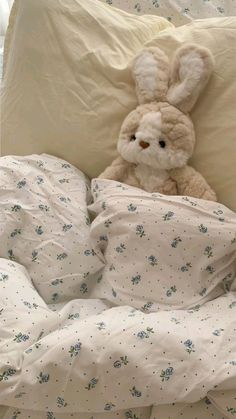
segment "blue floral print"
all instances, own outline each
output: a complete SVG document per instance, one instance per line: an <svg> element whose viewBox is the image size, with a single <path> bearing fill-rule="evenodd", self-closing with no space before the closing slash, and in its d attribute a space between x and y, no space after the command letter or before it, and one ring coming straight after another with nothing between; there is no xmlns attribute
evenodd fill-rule
<svg viewBox="0 0 236 419"><path fill-rule="evenodd" d="M106 220L104 224L106 228L109 228L111 226L112 222L111 220L107 220L107 222Z"/></svg>
<svg viewBox="0 0 236 419"><path fill-rule="evenodd" d="M157 258L153 255L149 255L151 256L147 256L149 257L147 258L150 265L152 266L156 266L158 262Z"/></svg>
<svg viewBox="0 0 236 419"><path fill-rule="evenodd" d="M206 246L205 250L204 251L204 255L205 255L209 258L213 257L213 253L212 248L211 246Z"/></svg>
<svg viewBox="0 0 236 419"><path fill-rule="evenodd" d="M107 411L111 411L115 406L116 405L110 402L108 403L106 403L104 407L104 410Z"/></svg>
<svg viewBox="0 0 236 419"><path fill-rule="evenodd" d="M38 206L41 211L45 211L46 212L50 211L50 207L47 205L39 204L39 206Z"/></svg>
<svg viewBox="0 0 236 419"><path fill-rule="evenodd" d="M4 282L8 281L9 277L7 274L0 273L0 282Z"/></svg>
<svg viewBox="0 0 236 419"><path fill-rule="evenodd" d="M29 339L29 335L28 334L24 334L20 332L20 334L19 332L16 336L15 334L14 342L15 341L18 343L24 342L28 340Z"/></svg>
<svg viewBox="0 0 236 419"><path fill-rule="evenodd" d="M145 303L141 308L142 311L147 312L152 308L153 304L153 302L148 301L150 302Z"/></svg>
<svg viewBox="0 0 236 419"><path fill-rule="evenodd" d="M100 242L101 241L107 242L108 240L108 239L107 235L101 235L99 238Z"/></svg>
<svg viewBox="0 0 236 419"><path fill-rule="evenodd" d="M112 294L115 299L117 297L117 293L113 287L112 290Z"/></svg>
<svg viewBox="0 0 236 419"><path fill-rule="evenodd" d="M140 339L145 339L149 338L152 333L154 333L153 328L147 327L146 330L143 330L137 333L137 337Z"/></svg>
<svg viewBox="0 0 236 419"><path fill-rule="evenodd" d="M21 411L17 410L16 409L13 413L12 417L10 418L12 419L16 419L20 416L18 415L21 415Z"/></svg>
<svg viewBox="0 0 236 419"><path fill-rule="evenodd" d="M12 212L17 212L21 210L21 205L17 204L16 204L12 206L11 209Z"/></svg>
<svg viewBox="0 0 236 419"><path fill-rule="evenodd" d="M40 384L47 383L49 381L50 377L51 376L47 373L44 373L40 372L39 376L37 377L38 381Z"/></svg>
<svg viewBox="0 0 236 419"><path fill-rule="evenodd" d="M199 293L200 296L202 296L206 295L207 290L208 289L204 287Z"/></svg>
<svg viewBox="0 0 236 419"><path fill-rule="evenodd" d="M66 259L68 257L67 253L63 252L63 253L57 255L57 260L61 260L59 261Z"/></svg>
<svg viewBox="0 0 236 419"><path fill-rule="evenodd" d="M200 224L198 228L201 233L207 233L208 229L207 227L202 224Z"/></svg>
<svg viewBox="0 0 236 419"><path fill-rule="evenodd" d="M184 346L186 347L186 351L190 354L193 352L195 352L194 345L192 341L192 340L189 339L184 342Z"/></svg>
<svg viewBox="0 0 236 419"><path fill-rule="evenodd" d="M32 262L35 262L37 259L38 255L38 251L34 250L33 249L32 256Z"/></svg>
<svg viewBox="0 0 236 419"><path fill-rule="evenodd" d="M83 295L84 294L88 292L88 285L86 283L82 283L80 287L80 291Z"/></svg>
<svg viewBox="0 0 236 419"><path fill-rule="evenodd" d="M177 248L177 247L180 242L182 242L182 239L178 236L175 238L174 238L171 244L171 245L173 248Z"/></svg>
<svg viewBox="0 0 236 419"><path fill-rule="evenodd" d="M100 322L95 324L98 326L98 330L104 330L106 328L106 324L104 322Z"/></svg>
<svg viewBox="0 0 236 419"><path fill-rule="evenodd" d="M215 271L214 267L210 265L209 264L206 268L206 270L209 274L213 274Z"/></svg>
<svg viewBox="0 0 236 419"><path fill-rule="evenodd" d="M118 368L122 367L122 365L126 366L127 365L129 361L128 362L128 357L126 356L122 357L124 356L120 357L120 359L114 362L113 366L115 367L113 368Z"/></svg>
<svg viewBox="0 0 236 419"><path fill-rule="evenodd" d="M36 182L37 184L41 184L45 182L44 181L43 177L39 176L37 176Z"/></svg>
<svg viewBox="0 0 236 419"><path fill-rule="evenodd" d="M162 380L162 382L166 381L170 381L168 380L170 379L174 372L174 368L173 367L170 367L166 368L167 369L161 371L160 377Z"/></svg>
<svg viewBox="0 0 236 419"><path fill-rule="evenodd" d="M94 256L96 255L96 254L93 249L88 249L84 251L84 255L87 256L91 256L89 255Z"/></svg>
<svg viewBox="0 0 236 419"><path fill-rule="evenodd" d="M56 279L54 280L50 283L54 286L61 284L63 284L63 279Z"/></svg>
<svg viewBox="0 0 236 419"><path fill-rule="evenodd" d="M130 389L131 396L132 395L134 397L138 397L138 398L142 396L142 392L139 390L134 386Z"/></svg>
<svg viewBox="0 0 236 419"><path fill-rule="evenodd" d="M10 377L16 374L16 370L12 368L10 368L8 369L2 372L4 373L0 374L0 381L7 381L9 378Z"/></svg>
<svg viewBox="0 0 236 419"><path fill-rule="evenodd" d="M137 225L136 230L136 235L140 237L141 238L145 236L144 226L142 225Z"/></svg>
<svg viewBox="0 0 236 419"><path fill-rule="evenodd" d="M37 226L35 230L36 234L41 235L43 234L43 231L42 226Z"/></svg>
<svg viewBox="0 0 236 419"><path fill-rule="evenodd" d="M62 184L65 183L69 183L69 179L64 178L57 180L60 181L58 182Z"/></svg>
<svg viewBox="0 0 236 419"><path fill-rule="evenodd" d="M16 258L12 249L8 250L8 256L10 260L15 261L16 261Z"/></svg>
<svg viewBox="0 0 236 419"><path fill-rule="evenodd" d="M67 405L67 404L64 399L65 398L59 397L57 397L57 405L59 408L64 407L68 406Z"/></svg>
<svg viewBox="0 0 236 419"><path fill-rule="evenodd" d="M212 332L214 334L212 335L218 336L222 335L220 334L225 330L221 328L219 329L217 329Z"/></svg>
<svg viewBox="0 0 236 419"><path fill-rule="evenodd" d="M26 186L26 180L24 179L20 181L17 183L17 188L20 189Z"/></svg>
<svg viewBox="0 0 236 419"><path fill-rule="evenodd" d="M177 289L175 285L173 286L171 286L170 289L169 288L166 292L167 297L171 297L173 294L177 292Z"/></svg>
<svg viewBox="0 0 236 419"><path fill-rule="evenodd" d="M162 217L164 221L168 221L171 220L174 215L174 212L170 211L169 211L164 215L162 216L164 217Z"/></svg>
<svg viewBox="0 0 236 419"><path fill-rule="evenodd" d="M139 417L134 413L130 410L129 410L125 412L125 419L139 419Z"/></svg>
<svg viewBox="0 0 236 419"><path fill-rule="evenodd" d="M29 308L32 309L36 309L40 306L39 305L35 303L31 303L27 301L24 301L23 304Z"/></svg>
<svg viewBox="0 0 236 419"><path fill-rule="evenodd" d="M129 204L127 208L129 212L135 212L137 210L137 206L135 206L135 205L131 203L132 204Z"/></svg>
<svg viewBox="0 0 236 419"><path fill-rule="evenodd" d="M192 268L192 264L189 262L187 263L180 268L182 272L186 272L189 271L190 268Z"/></svg>
<svg viewBox="0 0 236 419"><path fill-rule="evenodd" d="M74 345L70 346L70 348L69 353L71 357L75 357L78 356L81 350L82 344L79 339L78 342Z"/></svg>
<svg viewBox="0 0 236 419"><path fill-rule="evenodd" d="M118 253L123 253L126 249L125 244L121 243L120 245L115 248L115 251Z"/></svg>
<svg viewBox="0 0 236 419"><path fill-rule="evenodd" d="M98 379L96 378L92 378L88 384L85 388L85 389L89 390L94 389L97 383L98 383Z"/></svg>
<svg viewBox="0 0 236 419"><path fill-rule="evenodd" d="M236 407L227 407L227 412L231 414L232 415L236 415Z"/></svg>
<svg viewBox="0 0 236 419"><path fill-rule="evenodd" d="M68 317L69 320L76 320L80 318L80 314L78 313L72 313L74 314L69 314Z"/></svg>
<svg viewBox="0 0 236 419"><path fill-rule="evenodd" d="M64 224L62 228L63 231L65 232L69 231L72 227L72 224Z"/></svg>
<svg viewBox="0 0 236 419"><path fill-rule="evenodd" d="M53 293L51 298L53 302L56 302L59 298L59 294L57 293Z"/></svg>
<svg viewBox="0 0 236 419"><path fill-rule="evenodd" d="M137 276L133 276L131 280L132 284L135 285L139 284L141 280L141 275L135 275Z"/></svg>
<svg viewBox="0 0 236 419"><path fill-rule="evenodd" d="M21 234L21 229L14 229L10 236L13 238L14 237Z"/></svg>

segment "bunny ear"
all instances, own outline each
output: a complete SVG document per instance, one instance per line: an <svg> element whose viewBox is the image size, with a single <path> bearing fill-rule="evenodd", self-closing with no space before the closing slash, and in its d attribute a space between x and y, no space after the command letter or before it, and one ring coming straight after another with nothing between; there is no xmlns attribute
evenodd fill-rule
<svg viewBox="0 0 236 419"><path fill-rule="evenodd" d="M206 85L213 71L214 63L213 57L208 49L194 44L188 44L178 49L174 58L171 73L170 87L167 94L167 101L184 112L189 112L195 104L200 94Z"/></svg>
<svg viewBox="0 0 236 419"><path fill-rule="evenodd" d="M166 95L168 90L169 72L170 71L168 58L163 51L158 48L154 47L150 47L143 50L137 56L134 61L132 70L136 86L136 93L140 104L149 103L155 101L161 101L166 100Z"/></svg>

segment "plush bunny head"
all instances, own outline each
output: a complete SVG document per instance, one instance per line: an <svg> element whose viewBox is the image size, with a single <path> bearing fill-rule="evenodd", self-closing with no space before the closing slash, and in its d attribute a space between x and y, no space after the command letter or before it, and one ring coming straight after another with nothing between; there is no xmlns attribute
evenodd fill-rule
<svg viewBox="0 0 236 419"><path fill-rule="evenodd" d="M124 159L132 163L149 165L154 168L167 170L184 166L193 153L195 138L194 128L189 113L195 104L201 92L207 83L213 70L213 58L210 52L206 49L190 43L178 49L170 67L168 58L163 51L155 47L145 49L135 58L132 71L135 82L139 106L127 116L121 128L118 144L118 150Z"/></svg>

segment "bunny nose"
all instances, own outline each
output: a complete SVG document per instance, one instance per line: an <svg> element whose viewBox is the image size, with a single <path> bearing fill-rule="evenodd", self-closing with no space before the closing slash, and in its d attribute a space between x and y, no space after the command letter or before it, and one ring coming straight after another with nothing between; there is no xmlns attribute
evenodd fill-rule
<svg viewBox="0 0 236 419"><path fill-rule="evenodd" d="M149 147L151 145L149 143L144 141L140 141L139 144L143 149L145 149Z"/></svg>

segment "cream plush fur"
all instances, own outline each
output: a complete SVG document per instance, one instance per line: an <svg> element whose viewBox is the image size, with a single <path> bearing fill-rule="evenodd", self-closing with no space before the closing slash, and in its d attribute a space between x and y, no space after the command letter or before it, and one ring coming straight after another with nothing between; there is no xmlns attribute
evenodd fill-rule
<svg viewBox="0 0 236 419"><path fill-rule="evenodd" d="M186 164L193 153L195 141L195 132L189 113L195 104L200 94L206 85L213 70L213 58L208 49L192 44L188 44L178 49L170 67L168 58L163 51L155 47L144 49L134 60L132 71L136 86L137 97L140 105L128 115L122 125L118 142L118 151L120 155L99 177L102 178L115 180L144 189L149 192L157 192L170 195L186 195L216 201L216 195L201 174Z"/></svg>

